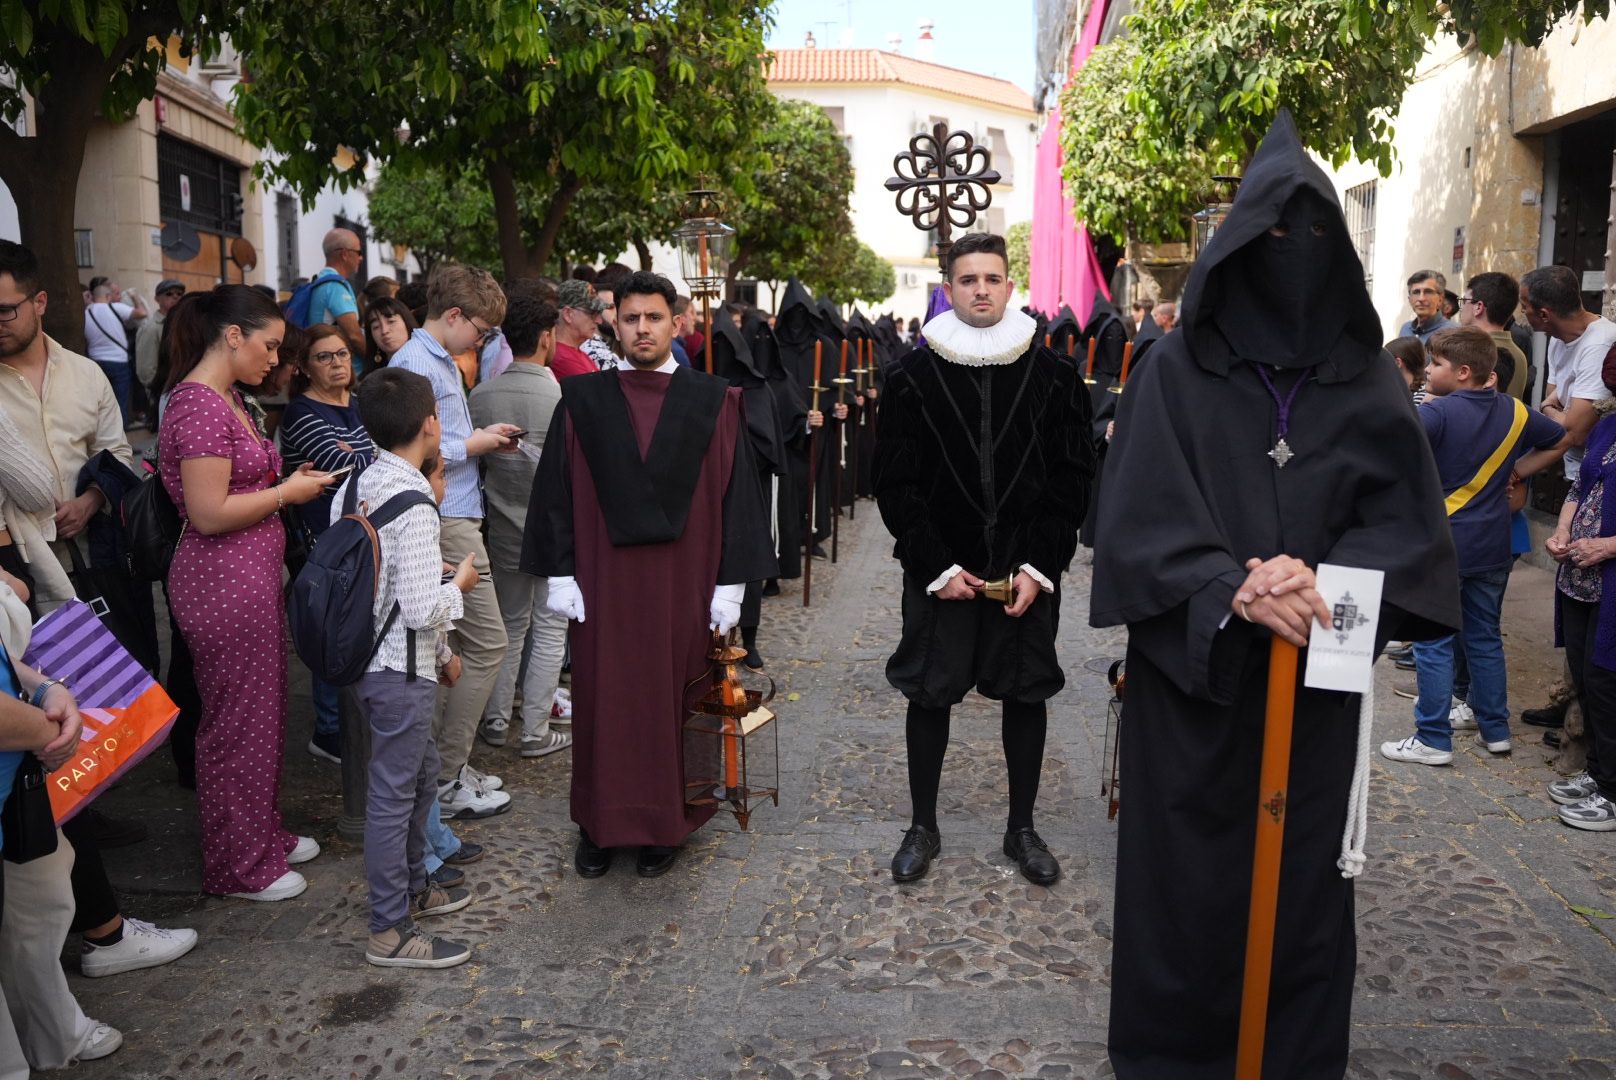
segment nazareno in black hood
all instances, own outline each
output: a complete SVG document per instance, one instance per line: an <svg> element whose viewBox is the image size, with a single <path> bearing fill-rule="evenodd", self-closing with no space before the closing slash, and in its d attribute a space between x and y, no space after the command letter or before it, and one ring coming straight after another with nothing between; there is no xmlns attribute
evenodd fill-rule
<svg viewBox="0 0 1616 1080"><path fill-rule="evenodd" d="M818 310L812 297L799 280L792 278L788 283L777 313L775 336L782 345L799 347L812 342L818 333Z"/></svg>
<svg viewBox="0 0 1616 1080"><path fill-rule="evenodd" d="M760 380L764 377L754 364L750 348L741 331L737 329L727 312L721 312L713 319L713 374L727 380L736 385L741 385L741 377L748 375ZM691 357L692 366L701 369L703 361L700 356Z"/></svg>
<svg viewBox="0 0 1616 1080"><path fill-rule="evenodd" d="M1312 368L1320 382L1348 381L1381 356L1381 329L1332 183L1303 147L1289 111L1282 109L1249 165L1228 216L1193 267L1183 295L1180 328L1196 364L1215 374L1226 374L1236 359L1292 369Z"/></svg>

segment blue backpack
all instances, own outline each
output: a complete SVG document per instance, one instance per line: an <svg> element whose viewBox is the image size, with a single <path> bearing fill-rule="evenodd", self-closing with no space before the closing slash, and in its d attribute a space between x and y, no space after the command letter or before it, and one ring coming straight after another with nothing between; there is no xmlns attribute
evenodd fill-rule
<svg viewBox="0 0 1616 1080"><path fill-rule="evenodd" d="M330 285L339 285L354 296L353 287L347 280L335 275L326 275L322 273L296 287L283 309L286 320L299 327L307 327L312 324L310 316L314 295L317 289Z"/></svg>
<svg viewBox="0 0 1616 1080"><path fill-rule="evenodd" d="M337 687L357 683L401 610L396 601L378 633L373 618L381 561L379 529L416 505L436 506L431 497L419 491L400 492L368 515L357 512L357 473L348 484L343 506L344 516L324 531L292 585L287 607L288 625L296 652L318 680ZM414 630L409 630L409 679L414 681Z"/></svg>

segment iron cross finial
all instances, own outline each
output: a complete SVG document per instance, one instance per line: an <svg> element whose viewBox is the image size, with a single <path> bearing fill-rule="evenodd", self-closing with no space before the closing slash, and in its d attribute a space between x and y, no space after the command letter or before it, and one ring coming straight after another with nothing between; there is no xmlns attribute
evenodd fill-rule
<svg viewBox="0 0 1616 1080"><path fill-rule="evenodd" d="M894 173L883 185L895 194L896 207L921 230L937 229L939 265L946 274L947 256L954 228L966 230L991 203L991 186L1000 180L1000 174L991 167L991 151L976 144L971 134L963 130L949 131L945 123L938 123L929 131L912 136L908 150L894 156Z"/></svg>

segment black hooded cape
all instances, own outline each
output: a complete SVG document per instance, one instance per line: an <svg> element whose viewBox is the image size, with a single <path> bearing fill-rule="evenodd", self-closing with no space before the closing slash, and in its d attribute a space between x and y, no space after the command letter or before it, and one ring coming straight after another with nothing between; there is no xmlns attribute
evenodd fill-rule
<svg viewBox="0 0 1616 1080"><path fill-rule="evenodd" d="M805 455L807 446L806 423L807 406L799 390L783 366L774 332L760 313L752 311L744 321L741 332L748 348L752 369L764 379L781 441L781 462L775 475L776 495L774 511L775 533L780 578L793 579L801 576L802 539L796 490L797 478L793 462Z"/></svg>
<svg viewBox="0 0 1616 1080"><path fill-rule="evenodd" d="M1230 611L1247 559L1289 554L1302 560L1384 570L1379 639L1427 640L1459 626L1456 565L1435 464L1405 388L1380 343L1379 327L1331 183L1304 152L1288 114L1282 113L1249 166L1228 220L1199 259L1185 289L1182 326L1159 341L1121 394L1095 548L1091 624L1129 626L1122 774L1129 793L1120 823L1109 1046L1118 1080L1180 1080L1232 1076L1247 920L1270 636ZM1298 687L1264 1075L1299 1080L1339 1080L1346 1068L1355 953L1352 885L1337 868L1355 750L1359 697ZM1327 296L1322 307L1280 304L1254 280L1284 264L1297 237L1315 245L1294 286L1309 296ZM1280 469L1269 456L1277 436L1278 408L1253 363L1277 364L1270 376L1282 396L1301 379L1285 438L1296 456Z"/></svg>
<svg viewBox="0 0 1616 1080"><path fill-rule="evenodd" d="M753 461L766 505L772 510L778 476L786 467L784 440L772 389L758 367L743 333L725 313L713 322L713 354L714 374L742 391L746 432L753 449ZM763 581L747 582L738 624L743 630L760 626ZM774 538L775 522L771 515L764 525L771 533L770 548L778 553Z"/></svg>
<svg viewBox="0 0 1616 1080"><path fill-rule="evenodd" d="M833 336L821 308L796 278L790 279L777 316L775 335L780 351L781 359L803 399L811 408L814 398L815 342L820 346L820 386L827 388L818 394L819 410L827 416L826 424L812 441L804 437L799 454L792 456L793 487L800 519L798 535L804 535L811 519L816 542L830 537L833 448L832 425L828 419L834 400L834 383L839 362L840 337ZM808 504L808 478L811 456L815 459L814 504L811 516Z"/></svg>

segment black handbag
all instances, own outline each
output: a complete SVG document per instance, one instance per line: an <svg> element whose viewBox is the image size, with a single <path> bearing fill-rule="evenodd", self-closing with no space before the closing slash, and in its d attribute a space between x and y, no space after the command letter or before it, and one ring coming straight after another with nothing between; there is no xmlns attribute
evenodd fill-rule
<svg viewBox="0 0 1616 1080"><path fill-rule="evenodd" d="M130 575L140 581L153 582L166 580L174 553L183 534L184 526L177 509L159 476L154 475L129 492L122 503Z"/></svg>
<svg viewBox="0 0 1616 1080"><path fill-rule="evenodd" d="M0 811L0 829L3 833L3 853L5 861L21 864L52 854L57 850L58 836L44 768L37 757L28 752L18 768L12 789Z"/></svg>

